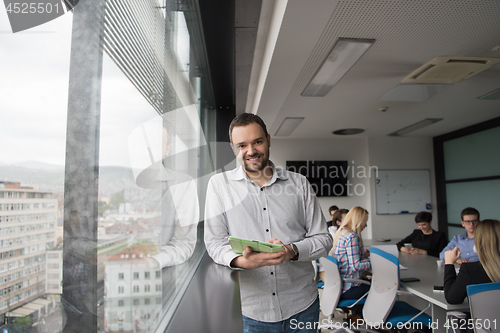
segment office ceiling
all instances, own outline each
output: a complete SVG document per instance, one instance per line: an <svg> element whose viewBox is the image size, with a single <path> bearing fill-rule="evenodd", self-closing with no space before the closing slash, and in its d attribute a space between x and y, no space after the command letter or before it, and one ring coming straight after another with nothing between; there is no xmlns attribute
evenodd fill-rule
<svg viewBox="0 0 500 333"><path fill-rule="evenodd" d="M403 78L422 65L437 56L471 56L500 57L500 51L494 51L500 44L500 1L466 0L295 0L264 0L262 4L253 57L244 61L252 63L252 68L235 66L235 82L249 82L242 87L247 90L244 111L259 114L268 124L271 135L275 133L285 117L304 117L305 119L288 138L334 138L332 131L345 128L363 128L365 132L351 137L378 137L387 135L426 118L444 118L441 121L406 135L432 137L500 116L500 100L478 100L479 96L500 88L500 65L496 65L467 80L450 86L436 96L421 102L383 101L379 99L397 86ZM337 40L342 37L376 39L375 43L368 51L325 97L303 97L301 94ZM236 106L245 93L240 86L236 95ZM385 113L378 110L382 107L389 107ZM236 0L236 17L240 8ZM237 52L235 63L239 63Z"/></svg>

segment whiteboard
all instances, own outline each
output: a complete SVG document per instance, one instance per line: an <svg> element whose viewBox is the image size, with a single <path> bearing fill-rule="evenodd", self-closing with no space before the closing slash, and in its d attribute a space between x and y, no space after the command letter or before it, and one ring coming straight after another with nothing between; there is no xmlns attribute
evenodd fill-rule
<svg viewBox="0 0 500 333"><path fill-rule="evenodd" d="M375 172L375 185L376 191L377 213L381 215L386 214L394 214L417 213L423 211L431 212L431 207L430 170L379 170Z"/></svg>

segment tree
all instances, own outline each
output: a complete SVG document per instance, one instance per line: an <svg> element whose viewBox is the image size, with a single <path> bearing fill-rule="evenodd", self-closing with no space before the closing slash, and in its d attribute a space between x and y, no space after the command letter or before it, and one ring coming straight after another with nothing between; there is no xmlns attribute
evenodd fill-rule
<svg viewBox="0 0 500 333"><path fill-rule="evenodd" d="M111 197L110 200L110 206L114 208L112 209L118 209L118 208L120 205L120 203L125 203L124 192L124 190L122 190L122 191L114 193Z"/></svg>
<svg viewBox="0 0 500 333"><path fill-rule="evenodd" d="M25 316L23 317L15 317L12 322L12 331L18 333L27 333L29 329L32 325L32 321L30 317L29 316Z"/></svg>

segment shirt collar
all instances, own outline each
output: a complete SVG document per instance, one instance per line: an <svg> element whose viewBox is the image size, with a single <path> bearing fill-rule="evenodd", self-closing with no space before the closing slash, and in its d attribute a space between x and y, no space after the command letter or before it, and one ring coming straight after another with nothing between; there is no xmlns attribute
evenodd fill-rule
<svg viewBox="0 0 500 333"><path fill-rule="evenodd" d="M288 178L287 171L286 171L279 167L276 167L274 163L271 161L269 161L269 164L272 169L273 173L273 177L269 183L273 183L278 179L283 180L287 180ZM229 180L237 180L248 179L248 177L246 173L241 165L238 165L238 167L230 171L227 175Z"/></svg>
<svg viewBox="0 0 500 333"><path fill-rule="evenodd" d="M462 239L468 239L468 235L467 231L463 234L461 234Z"/></svg>

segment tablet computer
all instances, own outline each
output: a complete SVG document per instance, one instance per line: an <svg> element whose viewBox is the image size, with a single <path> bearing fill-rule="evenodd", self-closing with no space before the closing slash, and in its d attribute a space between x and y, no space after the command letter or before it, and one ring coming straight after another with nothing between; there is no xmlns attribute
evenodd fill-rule
<svg viewBox="0 0 500 333"><path fill-rule="evenodd" d="M260 252L273 253L280 252L284 250L282 245L275 244L264 242L255 241L237 238L233 237L229 237L229 242L233 250L236 254L240 254L244 251L246 247L250 247L254 252Z"/></svg>

